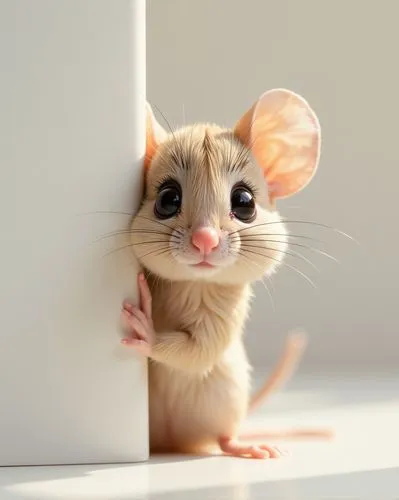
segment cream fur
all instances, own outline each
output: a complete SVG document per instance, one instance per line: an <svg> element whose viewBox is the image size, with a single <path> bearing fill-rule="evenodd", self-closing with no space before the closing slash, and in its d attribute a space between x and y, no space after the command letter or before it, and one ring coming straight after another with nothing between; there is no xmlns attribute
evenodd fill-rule
<svg viewBox="0 0 399 500"><path fill-rule="evenodd" d="M150 389L150 440L152 449L194 451L202 451L209 445L216 445L220 436L235 436L242 420L247 412L250 389L250 367L247 360L242 337L245 320L249 311L250 283L273 271L280 260L286 247L285 228L276 212L268 206L266 185L261 171L249 154L247 163L237 172L228 172L229 160L243 151L242 146L229 131L214 126L200 125L174 132L159 148L147 176L146 195L140 210L132 225L132 242L137 256L148 271L152 299L154 328L157 333L151 356L149 371ZM216 271L194 270L186 264L193 261L192 251L187 243L193 227L206 223L222 228L222 255L214 255L215 263L221 265ZM254 227L230 218L229 213L231 189L235 183L244 180L255 187L258 195L257 207L258 215L254 225L273 221L269 226ZM157 184L170 174L179 181L183 190L183 210L178 219L156 220L153 210ZM253 254L243 257L238 251L246 252L239 238L233 240L228 233L243 228L246 236L264 234L261 239L276 239L279 243L258 243L260 255ZM181 159L182 154L190 165L186 171L174 158ZM175 243L179 233L181 242ZM160 231L162 235L147 232Z"/></svg>
<svg viewBox="0 0 399 500"><path fill-rule="evenodd" d="M249 287L245 287L189 282L163 282L151 287L153 291L153 314L157 336L149 371L150 389L150 433L152 450L176 450L196 452L203 451L207 445L215 445L220 435L236 435L239 424L246 415L249 391L249 368L241 338L244 321L248 311Z"/></svg>
<svg viewBox="0 0 399 500"><path fill-rule="evenodd" d="M198 452L237 436L239 425L247 413L250 387L250 369L243 343L243 332L251 295L250 284L273 272L281 261L287 248L286 230L279 215L271 205L263 166L256 163L257 156L251 154L252 144L248 143L254 111L247 113L234 132L205 124L185 128L165 136L162 132L162 144L154 134L158 128L149 107L150 122L147 126L146 186L143 203L131 226L131 240L136 255L146 271L152 295L152 314L155 338L150 355L149 373L150 387L150 441L152 450ZM181 214L166 220L158 220L154 214L154 205L161 183L171 177L181 185L183 200ZM220 244L210 257L214 269L192 268L198 261L198 254L190 243L192 231L204 224L220 230ZM234 185L244 182L255 192L257 218L251 223L241 222L230 215L230 194ZM275 175L278 166L279 136L270 142L275 163L267 170ZM289 135L282 151L286 155L284 168L290 158ZM243 454L234 444L229 443L225 448ZM262 122L261 132L267 134L270 128ZM272 115L271 120L280 125L277 115ZM284 124L288 112L285 106ZM298 114L296 105L293 121Z"/></svg>

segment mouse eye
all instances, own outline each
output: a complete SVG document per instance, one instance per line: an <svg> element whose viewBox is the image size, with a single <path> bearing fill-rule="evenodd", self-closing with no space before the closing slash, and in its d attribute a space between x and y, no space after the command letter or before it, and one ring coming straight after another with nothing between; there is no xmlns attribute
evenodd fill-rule
<svg viewBox="0 0 399 500"><path fill-rule="evenodd" d="M180 210L182 201L181 188L177 183L169 183L160 188L155 204L154 211L156 216L160 219L167 219L172 217L178 214Z"/></svg>
<svg viewBox="0 0 399 500"><path fill-rule="evenodd" d="M251 222L255 219L256 213L256 209L254 197L250 190L248 188L241 186L233 188L231 195L231 210L233 215L238 219L243 222L247 223Z"/></svg>

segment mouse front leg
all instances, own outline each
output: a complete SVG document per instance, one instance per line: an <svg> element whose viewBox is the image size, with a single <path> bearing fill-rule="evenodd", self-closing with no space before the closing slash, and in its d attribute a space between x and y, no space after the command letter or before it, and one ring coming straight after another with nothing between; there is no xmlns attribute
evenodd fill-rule
<svg viewBox="0 0 399 500"><path fill-rule="evenodd" d="M140 295L140 307L125 300L121 315L124 328L128 332L128 336L120 341L126 346L135 348L139 352L155 361L185 372L195 374L203 374L209 371L221 357L231 341L231 325L222 318L215 317L200 329L194 328L190 331L171 331L155 332L152 317L152 299L150 289L143 273L138 275L138 284Z"/></svg>
<svg viewBox="0 0 399 500"><path fill-rule="evenodd" d="M138 284L140 295L140 308L134 305L128 301L124 301L121 316L122 323L124 330L128 332L128 337L122 338L121 343L127 346L135 348L140 354L150 357L155 338L155 333L152 318L152 300L151 293L148 287L143 273L138 274Z"/></svg>

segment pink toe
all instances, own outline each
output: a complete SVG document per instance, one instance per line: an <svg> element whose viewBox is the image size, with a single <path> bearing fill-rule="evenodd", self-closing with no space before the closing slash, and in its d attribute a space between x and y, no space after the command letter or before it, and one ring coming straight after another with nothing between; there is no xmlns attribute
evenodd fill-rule
<svg viewBox="0 0 399 500"><path fill-rule="evenodd" d="M125 300L123 303L123 309L127 311L130 311L131 312L134 306L133 305L133 304Z"/></svg>
<svg viewBox="0 0 399 500"><path fill-rule="evenodd" d="M261 449L266 451L268 454L270 458L280 458L282 455L283 454L278 448L266 445L261 445L260 447Z"/></svg>
<svg viewBox="0 0 399 500"><path fill-rule="evenodd" d="M269 454L268 450L265 450L257 446L254 446L252 452L252 456L255 458L263 459L270 458L270 454Z"/></svg>

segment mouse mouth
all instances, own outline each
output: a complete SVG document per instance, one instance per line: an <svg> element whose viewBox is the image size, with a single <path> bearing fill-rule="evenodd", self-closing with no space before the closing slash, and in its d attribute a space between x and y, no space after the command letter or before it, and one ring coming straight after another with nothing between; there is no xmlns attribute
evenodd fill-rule
<svg viewBox="0 0 399 500"><path fill-rule="evenodd" d="M192 265L192 267L206 269L211 269L216 267L212 264L206 261L202 261L196 264Z"/></svg>

